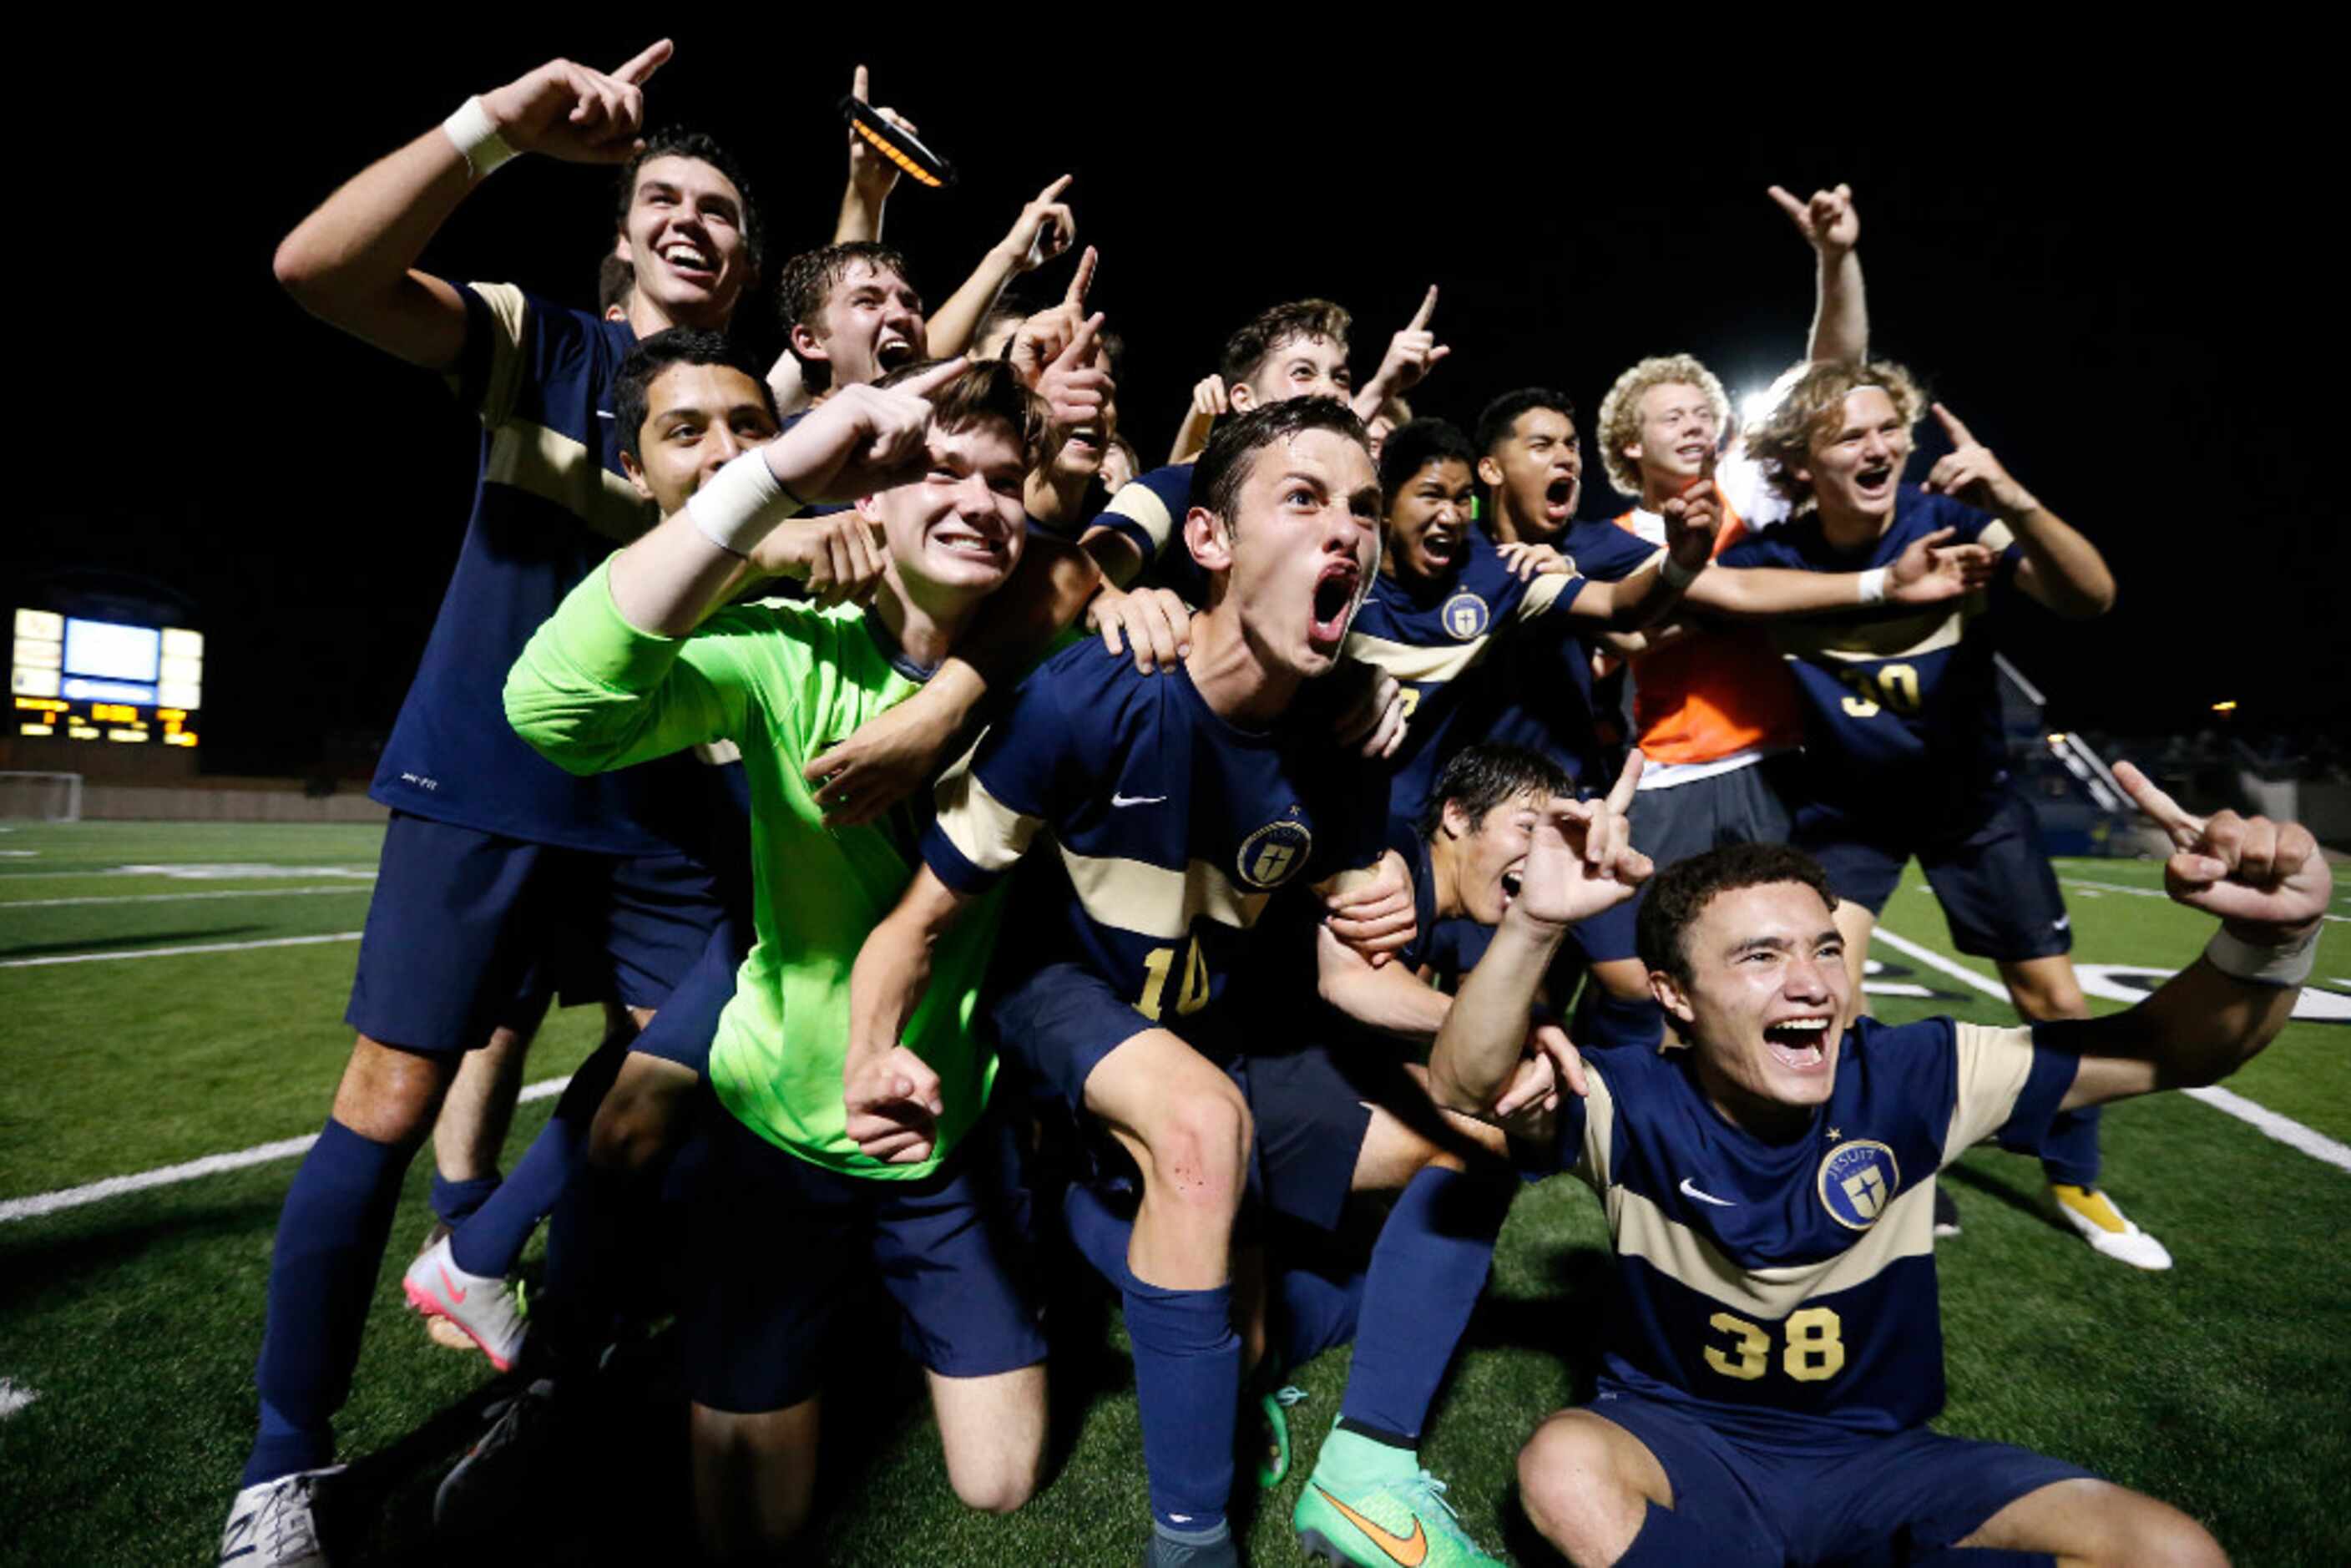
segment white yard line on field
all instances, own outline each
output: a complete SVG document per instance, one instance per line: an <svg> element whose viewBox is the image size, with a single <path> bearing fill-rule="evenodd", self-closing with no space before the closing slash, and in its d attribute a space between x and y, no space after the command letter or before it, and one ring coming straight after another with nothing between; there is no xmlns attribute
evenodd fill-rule
<svg viewBox="0 0 2351 1568"><path fill-rule="evenodd" d="M68 954L0 960L0 968L31 967L246 950L360 940L361 932L352 932L275 938L236 943L204 944L116 952Z"/></svg>
<svg viewBox="0 0 2351 1568"><path fill-rule="evenodd" d="M372 886L362 883L332 885L124 895L94 895L28 900L0 899L0 915L16 909L116 904L331 894L371 894Z"/></svg>
<svg viewBox="0 0 2351 1568"><path fill-rule="evenodd" d="M136 1191L181 1183L305 1154L316 1141L317 1134L264 1144L232 1153L210 1155L180 1164L26 1197L0 1200L0 1223L20 1221ZM523 1088L518 1098L526 1103L559 1094L569 1081L569 1076L538 1082Z"/></svg>
<svg viewBox="0 0 2351 1568"><path fill-rule="evenodd" d="M2351 1173L2351 1147L2225 1089L2206 1086L2179 1092L2250 1124L2270 1137L2325 1163ZM1896 950L2005 1002L2009 998L2005 986L1936 952L1878 926L1872 931L1873 938L1886 943Z"/></svg>

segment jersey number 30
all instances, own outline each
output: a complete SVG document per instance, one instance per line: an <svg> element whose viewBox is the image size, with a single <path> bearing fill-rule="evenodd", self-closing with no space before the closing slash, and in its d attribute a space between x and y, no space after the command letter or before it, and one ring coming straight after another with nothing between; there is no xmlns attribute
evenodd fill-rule
<svg viewBox="0 0 2351 1568"><path fill-rule="evenodd" d="M1822 1381L1834 1375L1844 1364L1845 1352L1841 1336L1841 1320L1833 1309L1815 1307L1794 1312L1784 1323L1785 1343L1781 1360L1787 1376L1798 1381ZM1771 1336L1765 1329L1727 1312L1717 1312L1708 1319L1708 1326L1733 1338L1729 1347L1708 1345L1703 1354L1708 1365L1721 1375L1742 1381L1761 1378L1769 1368Z"/></svg>

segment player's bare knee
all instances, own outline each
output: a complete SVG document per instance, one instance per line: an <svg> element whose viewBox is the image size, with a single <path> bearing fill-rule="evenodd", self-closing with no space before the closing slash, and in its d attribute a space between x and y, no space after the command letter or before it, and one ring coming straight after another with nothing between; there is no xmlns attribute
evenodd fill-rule
<svg viewBox="0 0 2351 1568"><path fill-rule="evenodd" d="M456 1059L402 1051L362 1035L358 1038L336 1093L332 1113L334 1119L351 1131L376 1143L397 1145L419 1144L429 1132L456 1071Z"/></svg>
<svg viewBox="0 0 2351 1568"><path fill-rule="evenodd" d="M1034 1494L1038 1483L1039 1458L1005 1455L950 1467L950 1480L958 1500L972 1511L1005 1516L1021 1508Z"/></svg>
<svg viewBox="0 0 2351 1568"><path fill-rule="evenodd" d="M1157 1119L1148 1136L1155 1197L1190 1206L1238 1208L1253 1130L1247 1104L1230 1086L1185 1094L1174 1101Z"/></svg>
<svg viewBox="0 0 2351 1568"><path fill-rule="evenodd" d="M643 1170L656 1158L666 1140L667 1127L659 1106L643 1096L609 1096L590 1123L588 1154L590 1160L601 1169L632 1174Z"/></svg>
<svg viewBox="0 0 2351 1568"><path fill-rule="evenodd" d="M2118 1525L2109 1544L2095 1560L2104 1568L2227 1568L2229 1559L2218 1542L2195 1520L2169 1505L2140 1494L2126 1492L2128 1503L2118 1510Z"/></svg>
<svg viewBox="0 0 2351 1568"><path fill-rule="evenodd" d="M1538 1531L1572 1561L1579 1564L1613 1563L1639 1531L1649 1500L1623 1471L1614 1448L1592 1421L1564 1413L1545 1422L1520 1450L1517 1466L1522 1508Z"/></svg>

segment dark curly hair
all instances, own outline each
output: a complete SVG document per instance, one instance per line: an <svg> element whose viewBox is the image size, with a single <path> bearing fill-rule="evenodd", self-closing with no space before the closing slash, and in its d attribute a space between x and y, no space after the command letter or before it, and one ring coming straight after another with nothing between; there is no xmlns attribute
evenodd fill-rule
<svg viewBox="0 0 2351 1568"><path fill-rule="evenodd" d="M1738 843L1720 847L1669 864L1652 880L1636 922L1636 949L1644 963L1653 970L1661 970L1687 984L1693 973L1684 936L1716 895L1752 886L1793 882L1813 888L1833 915L1840 903L1823 867L1810 855L1783 844Z"/></svg>

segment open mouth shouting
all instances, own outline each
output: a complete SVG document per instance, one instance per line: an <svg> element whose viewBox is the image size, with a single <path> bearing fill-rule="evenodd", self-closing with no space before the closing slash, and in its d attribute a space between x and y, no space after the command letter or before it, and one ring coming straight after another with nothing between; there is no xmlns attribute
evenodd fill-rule
<svg viewBox="0 0 2351 1568"><path fill-rule="evenodd" d="M1543 511L1546 521L1555 524L1565 523L1575 503L1578 485L1575 476L1562 476L1552 479L1544 491Z"/></svg>
<svg viewBox="0 0 2351 1568"><path fill-rule="evenodd" d="M1447 526L1431 526L1419 538L1419 551L1433 574L1441 573L1453 565L1461 555L1465 536L1461 531Z"/></svg>
<svg viewBox="0 0 2351 1568"><path fill-rule="evenodd" d="M920 355L916 345L903 334L893 330L886 330L875 340L874 361L882 373L886 374L914 362Z"/></svg>
<svg viewBox="0 0 2351 1568"><path fill-rule="evenodd" d="M1334 654L1343 643L1356 604L1363 577L1360 565L1353 557L1331 559L1318 575L1313 594L1310 641L1318 650Z"/></svg>
<svg viewBox="0 0 2351 1568"><path fill-rule="evenodd" d="M1782 1019L1764 1028L1764 1040L1773 1058L1784 1070L1802 1074L1815 1074L1826 1071L1829 1062L1828 1045L1834 1020L1828 1014L1806 1014Z"/></svg>
<svg viewBox="0 0 2351 1568"><path fill-rule="evenodd" d="M1854 484L1856 498L1865 503L1881 503L1892 496L1896 472L1891 462L1877 462L1863 467L1855 473Z"/></svg>

